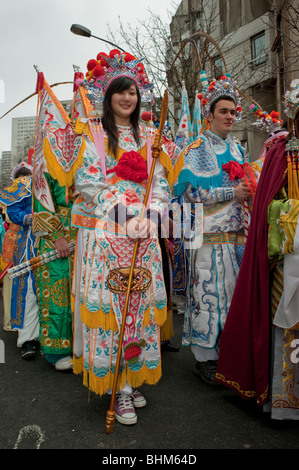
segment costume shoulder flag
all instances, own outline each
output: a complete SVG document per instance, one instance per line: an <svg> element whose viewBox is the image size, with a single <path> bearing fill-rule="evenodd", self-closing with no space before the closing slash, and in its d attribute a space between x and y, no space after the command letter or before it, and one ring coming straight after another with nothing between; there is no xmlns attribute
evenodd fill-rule
<svg viewBox="0 0 299 470"><path fill-rule="evenodd" d="M182 149L186 147L192 140L192 127L190 117L190 112L188 96L184 81L182 87L182 95L181 112L179 124L175 140L175 144Z"/></svg>

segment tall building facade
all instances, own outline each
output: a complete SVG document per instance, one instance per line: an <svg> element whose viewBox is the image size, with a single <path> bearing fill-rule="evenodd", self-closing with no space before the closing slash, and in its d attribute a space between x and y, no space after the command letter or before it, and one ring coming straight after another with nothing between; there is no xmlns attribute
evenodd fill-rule
<svg viewBox="0 0 299 470"><path fill-rule="evenodd" d="M2 152L1 165L1 174L0 185L0 189L2 189L9 185L11 181L10 179L11 175L11 151L4 151Z"/></svg>
<svg viewBox="0 0 299 470"><path fill-rule="evenodd" d="M28 150L34 146L34 140L36 121L36 116L29 116L27 117L20 117L12 119L12 128L11 151L11 164L12 168L19 162L23 161L27 161L28 155Z"/></svg>

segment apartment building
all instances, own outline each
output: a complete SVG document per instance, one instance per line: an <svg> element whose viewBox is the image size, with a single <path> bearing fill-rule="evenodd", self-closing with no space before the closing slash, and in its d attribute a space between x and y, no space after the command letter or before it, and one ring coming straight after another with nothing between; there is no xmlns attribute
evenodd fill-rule
<svg viewBox="0 0 299 470"><path fill-rule="evenodd" d="M3 151L2 153L2 157L0 161L1 163L1 170L0 189L3 189L10 184L11 170L11 151Z"/></svg>
<svg viewBox="0 0 299 470"><path fill-rule="evenodd" d="M26 160L27 162L28 154L28 150L34 146L34 140L36 121L36 116L27 116L25 117L12 118L12 123L11 156L11 167L13 168L18 162Z"/></svg>
<svg viewBox="0 0 299 470"><path fill-rule="evenodd" d="M194 37L202 64L210 80L228 71L236 82L238 87L248 98L243 100L243 121L235 127L237 137L243 142L247 142L252 161L258 157L266 135L252 126L254 118L249 108L251 97L265 111L270 112L274 109L280 113L282 119L286 121L282 105L283 95L293 79L299 78L298 32L299 8L299 0L268 0L183 0L172 18L170 28L173 51L178 49L186 38ZM182 60L175 65L182 70L176 74L185 81L190 100L191 115L195 91L200 88L199 67L193 45L189 43L184 52L184 61L189 56L189 67L182 67ZM180 109L179 93L173 93L176 98L170 102L173 116L178 117ZM179 91L179 86L175 81L173 72L169 85ZM207 40L200 32L208 33L214 41ZM191 83L188 79L189 70L192 70Z"/></svg>

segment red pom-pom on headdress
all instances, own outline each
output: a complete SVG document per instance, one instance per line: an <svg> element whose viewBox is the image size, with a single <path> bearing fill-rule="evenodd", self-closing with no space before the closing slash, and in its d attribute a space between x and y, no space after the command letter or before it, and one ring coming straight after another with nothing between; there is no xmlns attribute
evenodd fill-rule
<svg viewBox="0 0 299 470"><path fill-rule="evenodd" d="M135 60L135 58L132 54L128 53L125 53L125 62L129 62Z"/></svg>
<svg viewBox="0 0 299 470"><path fill-rule="evenodd" d="M111 58L115 58L116 55L120 56L121 54L121 52L117 49L112 49L109 54L110 59Z"/></svg>
<svg viewBox="0 0 299 470"><path fill-rule="evenodd" d="M109 65L107 61L106 62L105 57L110 57L104 52L100 52L97 56L97 60L100 65L104 67L109 67Z"/></svg>
<svg viewBox="0 0 299 470"><path fill-rule="evenodd" d="M87 70L90 71L95 68L98 64L98 62L94 59L90 59L87 64Z"/></svg>
<svg viewBox="0 0 299 470"><path fill-rule="evenodd" d="M101 65L97 64L97 65L93 70L93 76L95 77L99 77L105 74L105 70L104 69Z"/></svg>

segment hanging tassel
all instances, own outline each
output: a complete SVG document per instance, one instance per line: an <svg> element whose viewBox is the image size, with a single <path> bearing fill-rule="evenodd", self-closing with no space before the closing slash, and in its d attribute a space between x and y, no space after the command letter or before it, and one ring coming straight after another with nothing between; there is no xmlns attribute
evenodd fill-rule
<svg viewBox="0 0 299 470"><path fill-rule="evenodd" d="M293 197L294 199L298 199L299 190L298 189L298 182L297 167L296 160L295 156L293 156L292 161L292 177L293 183L292 181L293 193Z"/></svg>
<svg viewBox="0 0 299 470"><path fill-rule="evenodd" d="M292 187L292 161L291 156L288 152L287 157L287 162L288 180L288 198L291 199L292 197L293 190Z"/></svg>
<svg viewBox="0 0 299 470"><path fill-rule="evenodd" d="M43 89L44 85L44 81L45 81L43 72L39 72L38 71L37 76L36 93L38 93Z"/></svg>
<svg viewBox="0 0 299 470"><path fill-rule="evenodd" d="M101 164L101 170L104 178L106 181L107 176L106 171L106 158L105 149L104 136L104 132L103 127L101 122L97 123L94 121L90 121L90 126L92 134L98 154L100 158Z"/></svg>
<svg viewBox="0 0 299 470"><path fill-rule="evenodd" d="M153 159L152 156L152 143L149 136L147 136L147 173L149 176L151 168ZM150 191L147 203L147 209L149 209L151 201L152 191L152 185L151 184Z"/></svg>

